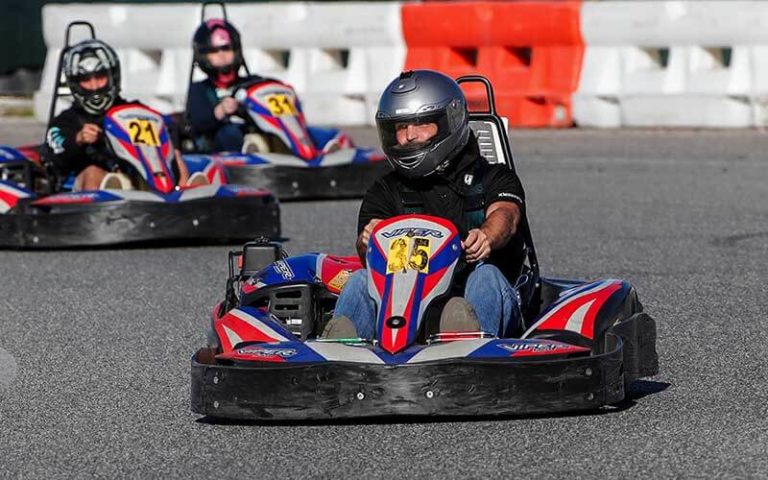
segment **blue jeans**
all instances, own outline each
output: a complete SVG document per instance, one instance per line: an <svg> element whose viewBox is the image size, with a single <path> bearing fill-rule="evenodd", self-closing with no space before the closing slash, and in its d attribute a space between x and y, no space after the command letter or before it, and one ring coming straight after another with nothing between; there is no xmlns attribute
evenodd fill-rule
<svg viewBox="0 0 768 480"><path fill-rule="evenodd" d="M498 268L492 265L480 263L468 277L463 296L474 309L482 331L500 337L522 334L522 317L517 293ZM366 270L362 269L351 275L340 294L334 311L334 315L344 315L350 318L355 326L359 337L370 339L375 338L376 322L376 304L368 293L368 279Z"/></svg>
<svg viewBox="0 0 768 480"><path fill-rule="evenodd" d="M215 151L240 152L244 141L244 135L241 126L236 124L226 124L217 130L214 139L214 145Z"/></svg>

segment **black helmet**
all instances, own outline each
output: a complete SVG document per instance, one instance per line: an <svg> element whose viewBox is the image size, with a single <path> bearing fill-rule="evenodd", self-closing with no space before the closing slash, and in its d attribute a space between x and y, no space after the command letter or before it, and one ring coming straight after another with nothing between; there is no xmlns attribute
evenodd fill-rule
<svg viewBox="0 0 768 480"><path fill-rule="evenodd" d="M467 144L470 133L466 98L458 84L448 76L432 70L416 70L403 73L387 86L381 97L376 115L376 123L383 151L393 168L405 177L412 178L422 177L445 168L449 163ZM438 126L437 134L425 142L414 145L399 146L396 135L398 126L404 124L428 124L433 122Z"/></svg>
<svg viewBox="0 0 768 480"><path fill-rule="evenodd" d="M100 40L90 39L78 43L67 50L64 59L64 72L67 84L74 98L75 102L87 112L93 114L101 114L110 108L120 93L120 64L118 56L110 46ZM83 78L102 72L106 73L107 79L105 86L96 90L91 90L81 87L80 83Z"/></svg>
<svg viewBox="0 0 768 480"><path fill-rule="evenodd" d="M225 20L219 19L211 19L202 23L196 31L193 37L194 60L203 71L209 76L215 76L232 72L237 72L243 63L242 49L241 45L240 34L234 26ZM214 67L208 60L206 55L219 48L225 47L230 46L234 53L234 60L232 64L222 67Z"/></svg>

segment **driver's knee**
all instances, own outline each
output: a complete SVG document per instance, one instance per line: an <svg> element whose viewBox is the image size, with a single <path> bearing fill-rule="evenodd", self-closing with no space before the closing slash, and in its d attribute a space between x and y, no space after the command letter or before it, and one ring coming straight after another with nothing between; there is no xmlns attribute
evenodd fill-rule
<svg viewBox="0 0 768 480"><path fill-rule="evenodd" d="M228 124L221 127L216 133L214 140L216 150L223 151L240 151L244 141L244 135L240 126L233 124Z"/></svg>
<svg viewBox="0 0 768 480"><path fill-rule="evenodd" d="M89 165L78 174L75 179L74 190L98 190L103 180L107 173L104 169L95 165Z"/></svg>
<svg viewBox="0 0 768 480"><path fill-rule="evenodd" d="M484 264L477 266L467 278L466 287L466 291L475 290L487 290L500 293L505 289L510 289L512 288L507 280L499 268L491 264Z"/></svg>
<svg viewBox="0 0 768 480"><path fill-rule="evenodd" d="M347 280L343 287L339 298L351 296L357 297L363 293L367 294L368 288L368 284L367 273L365 269L361 269L352 273Z"/></svg>
<svg viewBox="0 0 768 480"><path fill-rule="evenodd" d="M465 288L465 298L475 310L482 330L494 334L498 333L502 337L519 333L521 316L518 297L514 289L503 274L496 266L489 264L483 264L476 267L474 271L468 276Z"/></svg>
<svg viewBox="0 0 768 480"><path fill-rule="evenodd" d="M349 318L355 326L359 337L364 338L373 338L375 334L375 303L368 293L368 278L366 269L361 269L351 274L343 288L338 298L334 312L335 316L345 316Z"/></svg>

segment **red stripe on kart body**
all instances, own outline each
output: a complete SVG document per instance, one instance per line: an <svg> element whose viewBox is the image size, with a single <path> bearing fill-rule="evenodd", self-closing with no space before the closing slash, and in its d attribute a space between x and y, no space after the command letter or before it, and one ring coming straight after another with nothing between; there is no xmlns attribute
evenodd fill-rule
<svg viewBox="0 0 768 480"><path fill-rule="evenodd" d="M385 320L380 336L381 348L393 354L403 349L407 346L410 328L412 321L412 315L416 292L417 288L412 288L402 316L405 320L404 326L394 329L388 326ZM392 315L392 294L387 302L384 319L389 319ZM393 281L392 276L389 281Z"/></svg>
<svg viewBox="0 0 768 480"><path fill-rule="evenodd" d="M5 190L0 189L0 200L3 204L7 205L7 209L13 208L17 203L20 197L17 196L9 192L3 191Z"/></svg>
<svg viewBox="0 0 768 480"><path fill-rule="evenodd" d="M594 335L594 324L597 314L606 301L617 291L621 289L622 285L621 281L612 281L600 288L587 294L576 295L573 299L567 300L546 315L544 320L535 326L535 330L570 330L580 334L587 338L592 339ZM579 328L568 327L569 322L575 321Z"/></svg>
<svg viewBox="0 0 768 480"><path fill-rule="evenodd" d="M281 341L281 339L273 337L231 313L227 313L223 316L215 320L214 327L219 338L222 343L222 350L231 352L236 345L232 345L226 332L225 327L232 331L240 338L242 342L263 342L268 343Z"/></svg>
<svg viewBox="0 0 768 480"><path fill-rule="evenodd" d="M286 359L277 355L268 356L266 355L257 355L245 353L240 353L237 351L229 351L216 355L216 359L223 360L237 360L256 361L274 363L286 363Z"/></svg>
<svg viewBox="0 0 768 480"><path fill-rule="evenodd" d="M544 356L558 354L582 353L590 351L590 348L564 344L552 350L528 350L524 349L511 353L511 357L523 357Z"/></svg>
<svg viewBox="0 0 768 480"><path fill-rule="evenodd" d="M372 278L377 292L378 292L379 298L383 299L384 291L385 287L386 277L375 270L369 269Z"/></svg>
<svg viewBox="0 0 768 480"><path fill-rule="evenodd" d="M74 193L72 194L66 194L54 195L33 201L32 204L36 206L53 205L78 204L78 203L87 204L93 203L98 195L94 193Z"/></svg>
<svg viewBox="0 0 768 480"><path fill-rule="evenodd" d="M443 278L447 270L450 265L440 270L430 274L425 278L423 292L422 297L426 298Z"/></svg>

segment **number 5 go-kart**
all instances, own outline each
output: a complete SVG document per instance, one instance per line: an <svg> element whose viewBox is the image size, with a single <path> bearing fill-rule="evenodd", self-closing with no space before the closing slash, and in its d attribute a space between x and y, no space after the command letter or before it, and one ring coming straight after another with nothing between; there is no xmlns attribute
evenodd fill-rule
<svg viewBox="0 0 768 480"><path fill-rule="evenodd" d="M266 188L273 192L280 199L315 199L361 197L373 181L388 171L388 165L383 154L376 149L355 147L349 135L336 129L309 126L296 92L290 85L274 79L263 79L238 86L233 96L240 101L241 107L238 113L230 117L230 122L240 124L247 136L242 152L201 152L203 158L211 158L224 168L228 181L233 183ZM192 155L200 143L189 138L182 143L186 158L201 158L201 155ZM197 65L193 62L189 81ZM248 73L247 65L243 64L243 70ZM220 4L225 18L224 4ZM206 16L203 7L202 20Z"/></svg>
<svg viewBox="0 0 768 480"><path fill-rule="evenodd" d="M133 103L112 107L104 117L102 142L112 154L110 160L118 182L95 191L67 191L72 179L65 181L62 189L53 188L55 183L41 163L37 148L30 147L17 149L0 145L0 247L43 248L120 244L136 242L179 240L220 240L249 239L257 236L280 237L279 205L274 196L263 189L225 184L223 175L216 164L206 159L186 160L190 175L198 177L198 186L174 187L176 179L172 166L174 151L169 132L161 115L145 106ZM50 113L52 118L61 85L61 59ZM84 24L94 33L90 24L76 22L68 27L65 41L68 48L70 30L73 25Z"/></svg>
<svg viewBox="0 0 768 480"><path fill-rule="evenodd" d="M452 332L435 329L434 316L448 291L461 256L460 238L453 224L442 219L420 215L406 215L382 221L373 231L366 258L369 292L378 307L375 338L326 339L318 337L334 308L335 300L350 274L361 267L359 260L317 253L286 257L276 244L252 243L230 256L230 272L225 299L214 310L208 345L193 354L191 370L192 411L214 417L273 421L404 415L507 415L594 409L623 401L633 380L658 372L655 321L643 311L633 287L623 280L575 281L541 278L527 219L520 226L527 254L515 278L509 278L520 294L526 330L520 338L500 338L481 332ZM486 83L490 112L470 114L472 130L488 147L486 159L505 163L513 169L506 131L494 110L491 86L483 77L464 77L460 82L476 80Z"/></svg>

